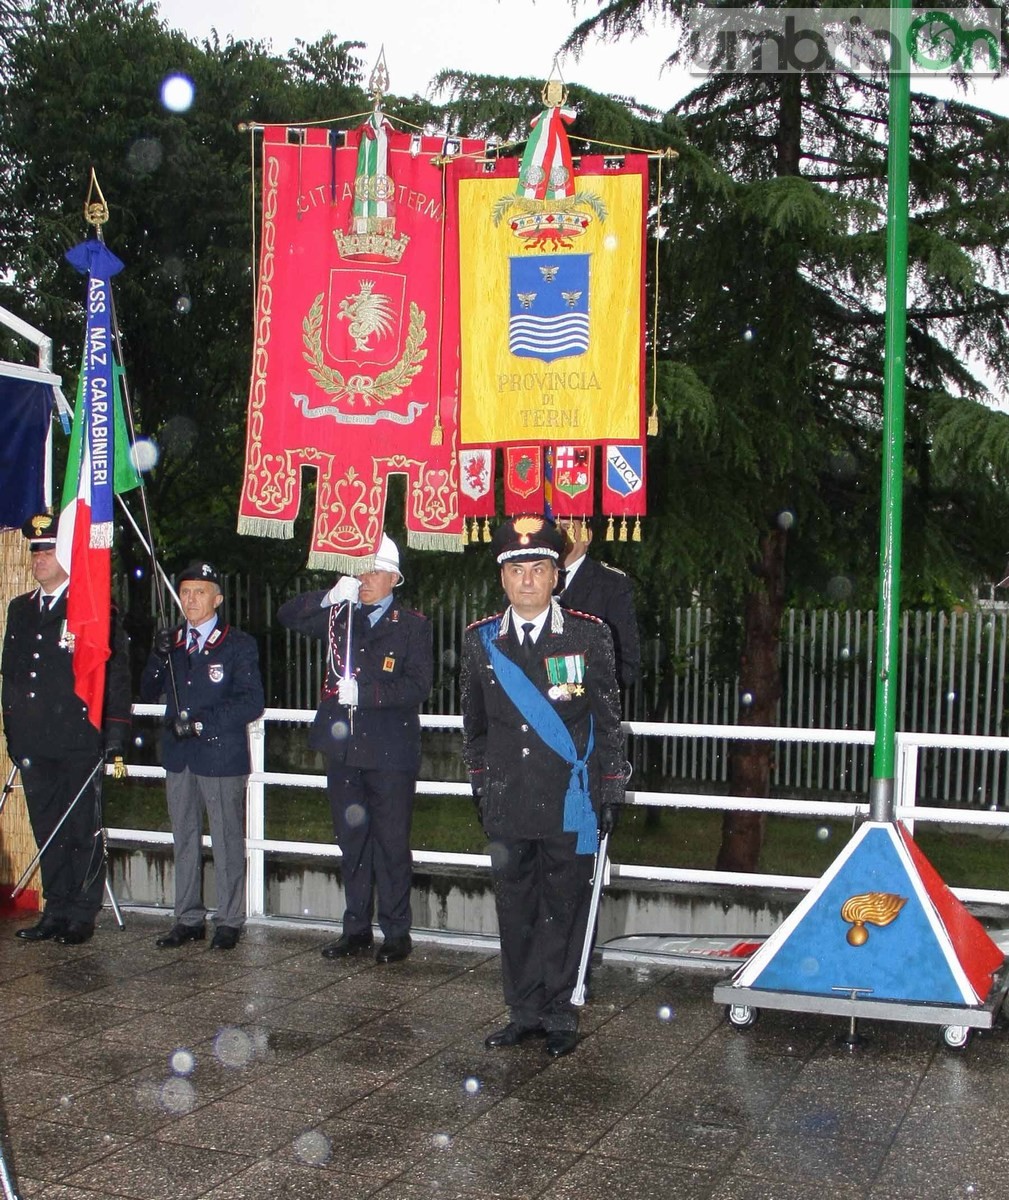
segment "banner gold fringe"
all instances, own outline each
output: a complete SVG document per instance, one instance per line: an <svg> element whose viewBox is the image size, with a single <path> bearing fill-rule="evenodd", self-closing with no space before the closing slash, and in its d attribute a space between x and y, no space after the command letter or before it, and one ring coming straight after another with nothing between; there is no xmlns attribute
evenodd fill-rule
<svg viewBox="0 0 1009 1200"><path fill-rule="evenodd" d="M292 539L294 535L294 520L280 520L258 516L254 517L239 515L237 529L238 534L283 539Z"/></svg>
<svg viewBox="0 0 1009 1200"><path fill-rule="evenodd" d="M407 545L414 550L462 552L459 534L440 533L425 531L407 531Z"/></svg>

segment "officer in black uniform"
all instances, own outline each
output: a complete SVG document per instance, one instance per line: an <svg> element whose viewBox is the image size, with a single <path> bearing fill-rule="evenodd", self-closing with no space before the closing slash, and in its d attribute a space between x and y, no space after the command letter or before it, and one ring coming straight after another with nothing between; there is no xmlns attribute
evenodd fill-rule
<svg viewBox="0 0 1009 1200"><path fill-rule="evenodd" d="M564 546L564 534L542 516L524 516L505 523L496 530L491 545L501 569L501 582L510 603L507 610L470 627L465 634L461 681L465 758L484 830L489 838L501 945L502 977L510 1023L486 1038L487 1048L512 1047L530 1036L546 1036L546 1051L554 1058L571 1052L577 1044L578 1011L571 1004L590 907L592 872L599 830L612 831L626 780L612 637L601 619L563 609L552 595Z"/></svg>
<svg viewBox="0 0 1009 1200"><path fill-rule="evenodd" d="M34 837L41 848L76 797L80 796L39 862L46 907L38 924L16 931L19 938L30 941L53 939L74 946L92 938L105 884L104 848L101 837L101 790L103 762L121 761L129 731L131 705L127 641L113 608L101 731L91 723L86 706L74 691L73 638L67 631L67 573L56 558L56 521L51 515L43 514L29 519L21 529L30 545L32 574L40 586L10 601L2 655L2 706L9 756L19 766Z"/></svg>
<svg viewBox="0 0 1009 1200"><path fill-rule="evenodd" d="M335 959L366 952L373 945L372 916L377 892L378 921L385 939L374 955L378 964L402 960L410 954L412 860L410 838L414 794L421 763L419 708L430 692L433 679L433 641L430 623L422 614L399 606L392 592L403 581L396 544L383 533L371 572L341 577L330 591L309 592L286 601L277 612L278 620L287 627L327 642L327 670L320 704L309 735L309 744L326 755L328 793L336 840L341 848L346 902L341 938L321 948L323 957ZM346 661L348 612L351 620L350 662Z"/></svg>
<svg viewBox="0 0 1009 1200"><path fill-rule="evenodd" d="M245 792L250 763L247 725L262 715L265 705L256 642L251 636L219 619L219 607L223 600L220 575L212 564L198 560L183 570L178 577L179 596L187 620L177 628L159 630L141 679L140 694L145 703L166 700L166 729L161 746L175 854L175 926L155 943L162 948L174 948L205 937L206 910L202 896L202 840L204 810L210 826L217 900L211 949L229 951L237 945L245 919Z"/></svg>
<svg viewBox="0 0 1009 1200"><path fill-rule="evenodd" d="M609 626L613 638L618 678L623 688L628 688L638 679L640 671L640 643L632 585L627 575L618 568L590 557L586 552L592 540L592 529L586 521L575 520L566 531L566 547L557 592L561 604L567 608L599 617Z"/></svg>

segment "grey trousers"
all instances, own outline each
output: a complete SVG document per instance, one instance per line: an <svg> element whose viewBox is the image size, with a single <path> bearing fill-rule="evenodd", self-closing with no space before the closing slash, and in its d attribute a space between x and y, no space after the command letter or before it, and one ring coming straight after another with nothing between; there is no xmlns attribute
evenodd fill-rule
<svg viewBox="0 0 1009 1200"><path fill-rule="evenodd" d="M242 928L245 918L245 837L244 798L247 776L216 777L196 775L187 768L181 772L166 772L166 792L174 843L175 865L175 917L177 924L202 925L207 912L202 896L202 856L201 845L204 809L208 816L214 861L217 904L214 919L216 926Z"/></svg>

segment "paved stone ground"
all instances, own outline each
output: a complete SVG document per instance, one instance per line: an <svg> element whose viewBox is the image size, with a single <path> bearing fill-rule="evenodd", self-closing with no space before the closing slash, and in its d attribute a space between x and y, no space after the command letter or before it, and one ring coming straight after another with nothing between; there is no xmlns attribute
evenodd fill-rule
<svg viewBox="0 0 1009 1200"><path fill-rule="evenodd" d="M576 1053L550 1062L538 1040L511 1051L485 1052L482 1037L503 1021L496 954L420 943L408 962L379 967L370 958L330 964L317 953L327 934L270 925L251 927L234 953L210 953L205 942L163 952L153 942L170 921L127 912L124 932L105 913L94 941L80 948L25 944L12 937L20 922L0 918L0 1077L7 1128L6 1157L22 1196L47 1200L190 1200L301 1200L379 1197L383 1200L644 1200L1000 1200L1009 1196L1003 1127L1009 1094L1009 1040L1003 1027L975 1035L962 1053L945 1048L935 1027L881 1022L865 1026L868 1044L855 1053L842 1046L845 1020L765 1011L751 1030L733 1030L710 997L717 975L656 965L597 967Z"/></svg>

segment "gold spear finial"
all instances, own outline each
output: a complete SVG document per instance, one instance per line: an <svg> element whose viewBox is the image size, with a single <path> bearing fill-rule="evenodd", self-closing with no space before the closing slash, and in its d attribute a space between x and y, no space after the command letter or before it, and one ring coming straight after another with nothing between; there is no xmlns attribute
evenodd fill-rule
<svg viewBox="0 0 1009 1200"><path fill-rule="evenodd" d="M86 222L99 228L108 221L110 213L108 205L98 183L95 171L92 166L89 188L84 207L84 215Z"/></svg>
<svg viewBox="0 0 1009 1200"><path fill-rule="evenodd" d="M368 86L368 91L373 101L374 108L376 112L381 106L382 99L389 89L390 79L385 57L383 44L380 48L380 53L369 79Z"/></svg>
<svg viewBox="0 0 1009 1200"><path fill-rule="evenodd" d="M550 77L542 90L541 97L545 107L552 108L563 107L567 101L567 89L562 78L557 57L553 63Z"/></svg>

